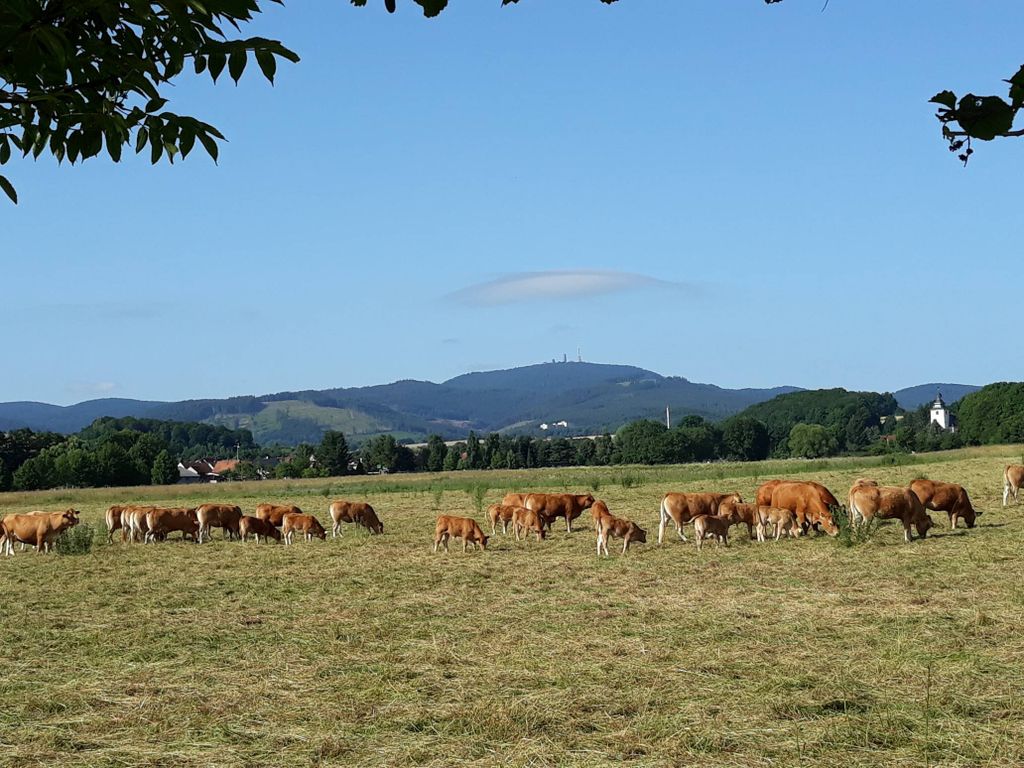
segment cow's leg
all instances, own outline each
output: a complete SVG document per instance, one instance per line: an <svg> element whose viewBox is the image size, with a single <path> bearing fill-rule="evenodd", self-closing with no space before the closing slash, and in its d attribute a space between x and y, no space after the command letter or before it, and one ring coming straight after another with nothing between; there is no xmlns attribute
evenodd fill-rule
<svg viewBox="0 0 1024 768"><path fill-rule="evenodd" d="M949 515L950 528L954 530L957 528L958 520L958 516L956 513L950 512Z"/></svg>
<svg viewBox="0 0 1024 768"><path fill-rule="evenodd" d="M909 520L904 520L903 523L905 531L905 542L909 544L912 540L911 524Z"/></svg>
<svg viewBox="0 0 1024 768"><path fill-rule="evenodd" d="M622 555L625 555L629 546L630 540L629 536L627 535L628 536L624 537L624 541L622 551Z"/></svg>

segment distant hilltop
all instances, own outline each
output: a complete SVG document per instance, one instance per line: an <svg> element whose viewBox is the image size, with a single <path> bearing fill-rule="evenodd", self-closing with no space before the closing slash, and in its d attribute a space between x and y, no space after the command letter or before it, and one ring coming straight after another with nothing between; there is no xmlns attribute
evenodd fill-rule
<svg viewBox="0 0 1024 768"><path fill-rule="evenodd" d="M0 430L27 427L37 431L76 432L102 416L194 421L251 430L259 444L317 442L326 429L342 430L355 443L380 434L393 434L398 440L419 441L434 433L450 439L463 437L470 431L543 435L580 435L614 431L624 423L641 418L663 419L667 406L675 419L694 413L710 420L720 420L778 395L801 390L793 385L761 389L725 389L632 366L577 362L553 362L500 370L466 373L441 383L407 380L365 387L285 392L256 396L164 402L103 398L64 407L34 402L0 403ZM925 384L893 393L900 406L909 410L932 400L940 389L948 404L979 387L954 384Z"/></svg>

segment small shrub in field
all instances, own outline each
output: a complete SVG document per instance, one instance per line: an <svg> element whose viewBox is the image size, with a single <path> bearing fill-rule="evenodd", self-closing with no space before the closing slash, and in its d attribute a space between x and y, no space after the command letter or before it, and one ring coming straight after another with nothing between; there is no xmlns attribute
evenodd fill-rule
<svg viewBox="0 0 1024 768"><path fill-rule="evenodd" d="M595 475L590 478L588 486L590 491L595 494L599 492L602 486L602 481L600 476Z"/></svg>
<svg viewBox="0 0 1024 768"><path fill-rule="evenodd" d="M834 539L840 547L851 547L864 544L871 540L878 529L878 522L875 518L866 522L853 523L848 508L844 505L829 507L839 531Z"/></svg>
<svg viewBox="0 0 1024 768"><path fill-rule="evenodd" d="M96 532L93 526L86 523L80 523L66 530L56 539L55 548L58 553L64 555L73 555L88 554L91 550Z"/></svg>
<svg viewBox="0 0 1024 768"><path fill-rule="evenodd" d="M444 494L444 487L433 488L432 494L433 504L433 510L436 512L440 510L442 505Z"/></svg>
<svg viewBox="0 0 1024 768"><path fill-rule="evenodd" d="M484 504L486 500L486 496L489 490L489 486L481 483L466 489L473 501L474 507L479 516L483 513Z"/></svg>
<svg viewBox="0 0 1024 768"><path fill-rule="evenodd" d="M644 486L644 479L641 474L633 472L623 473L619 478L619 484L623 489L627 489Z"/></svg>

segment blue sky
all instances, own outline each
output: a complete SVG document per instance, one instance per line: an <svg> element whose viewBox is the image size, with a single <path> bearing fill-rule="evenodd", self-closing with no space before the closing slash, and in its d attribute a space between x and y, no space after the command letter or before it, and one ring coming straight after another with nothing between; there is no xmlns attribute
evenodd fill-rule
<svg viewBox="0 0 1024 768"><path fill-rule="evenodd" d="M20 206L1 206L4 346L0 399L68 403L99 396L178 399L371 384L405 378L440 380L463 372L541 362L581 348L587 361L628 363L729 387L791 385L886 390L934 380L976 383L1021 378L1013 341L1019 318L1014 279L1020 263L1019 208L1024 139L981 143L967 170L948 154L927 99L941 88L997 94L1023 60L1024 6L1018 0L977 3L832 0L823 13L819 0L700 2L530 0L502 9L497 0L455 0L441 17L427 21L407 0L389 17L378 0L359 10L340 0L294 0L284 8L273 7L246 32L281 39L304 58L299 65L282 64L273 88L254 71L238 85L187 78L174 88L168 109L208 119L229 137L217 166L197 151L185 163L153 167L140 158L59 167L50 159L14 162L4 170L20 189Z"/></svg>

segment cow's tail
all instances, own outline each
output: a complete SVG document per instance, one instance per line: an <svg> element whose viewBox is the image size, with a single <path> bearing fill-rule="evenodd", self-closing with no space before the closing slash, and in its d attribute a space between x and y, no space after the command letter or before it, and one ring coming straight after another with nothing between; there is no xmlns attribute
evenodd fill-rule
<svg viewBox="0 0 1024 768"><path fill-rule="evenodd" d="M849 522L851 526L857 525L863 517L863 515L859 509L856 502L855 490L851 490L848 500L849 518Z"/></svg>

